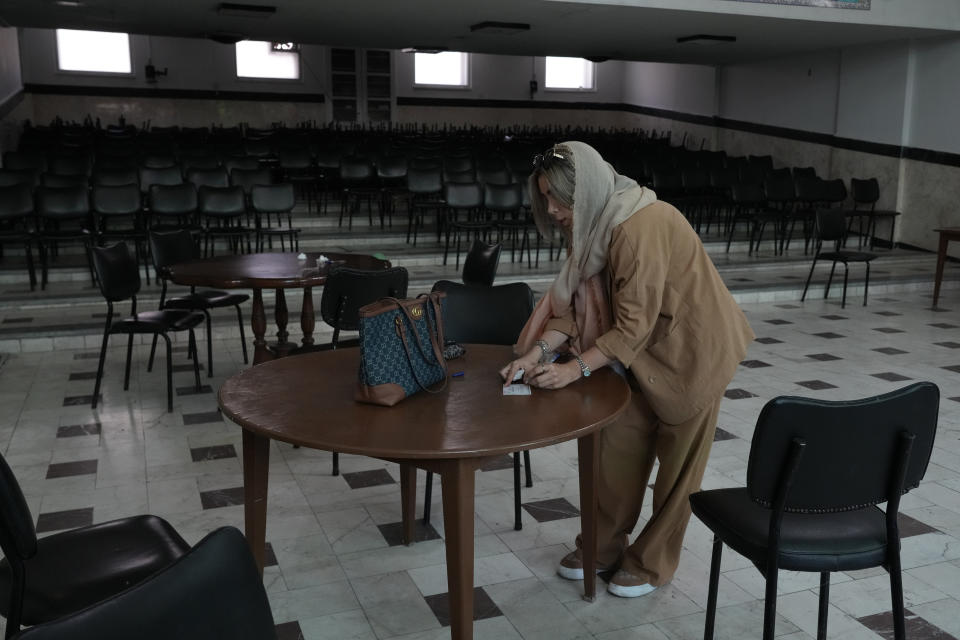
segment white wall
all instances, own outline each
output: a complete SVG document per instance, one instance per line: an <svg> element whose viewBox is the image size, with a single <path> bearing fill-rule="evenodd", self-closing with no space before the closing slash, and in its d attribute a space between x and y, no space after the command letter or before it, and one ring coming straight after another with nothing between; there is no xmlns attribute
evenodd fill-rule
<svg viewBox="0 0 960 640"><path fill-rule="evenodd" d="M22 90L18 35L16 28L0 28L0 105Z"/></svg>
<svg viewBox="0 0 960 640"><path fill-rule="evenodd" d="M41 84L113 87L240 91L274 91L286 93L325 93L328 48L314 45L304 45L301 52L301 79L297 81L285 81L242 79L236 77L234 46L215 43L210 40L130 35L133 73L129 76L119 76L115 74L90 74L58 71L57 65L55 31L50 29L22 29L20 46L24 84ZM143 70L149 59L159 69L168 68L168 76L158 78L157 84L147 84Z"/></svg>
<svg viewBox="0 0 960 640"><path fill-rule="evenodd" d="M841 137L897 145L906 143L902 138L906 103L910 49L909 43L904 41L878 46L848 48L841 52L836 134Z"/></svg>
<svg viewBox="0 0 960 640"><path fill-rule="evenodd" d="M660 63L624 62L622 78L623 92L623 102L684 113L711 116L716 114L717 71L715 67L702 65L687 65Z"/></svg>
<svg viewBox="0 0 960 640"><path fill-rule="evenodd" d="M957 122L960 115L960 84L957 79L960 75L960 37L934 42L923 42L914 44L915 65L911 99L912 107L909 122L907 145L915 147L955 153L960 153L960 127Z"/></svg>
<svg viewBox="0 0 960 640"><path fill-rule="evenodd" d="M835 130L840 61L840 52L832 51L815 54L721 67L718 74L719 90L719 115L725 118L820 133L832 134Z"/></svg>

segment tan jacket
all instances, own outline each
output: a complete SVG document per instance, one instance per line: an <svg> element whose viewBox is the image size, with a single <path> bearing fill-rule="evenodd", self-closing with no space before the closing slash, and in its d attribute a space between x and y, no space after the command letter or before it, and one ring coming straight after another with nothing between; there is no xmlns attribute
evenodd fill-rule
<svg viewBox="0 0 960 640"><path fill-rule="evenodd" d="M659 201L638 211L614 230L609 249L607 268L609 274L613 327L597 339L596 347L608 357L618 360L633 373L642 392L660 419L669 424L680 424L721 396L755 336L743 313L729 292L695 232L680 212L668 203ZM572 310L563 317L552 319L546 326L572 336L577 333Z"/></svg>

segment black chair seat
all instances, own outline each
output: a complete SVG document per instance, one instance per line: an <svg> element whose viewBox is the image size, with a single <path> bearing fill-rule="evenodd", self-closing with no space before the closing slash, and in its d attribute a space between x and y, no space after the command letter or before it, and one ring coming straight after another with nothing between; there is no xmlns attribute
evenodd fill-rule
<svg viewBox="0 0 960 640"><path fill-rule="evenodd" d="M164 308L183 309L207 309L237 305L246 302L251 297L247 294L231 293L224 291L211 289L198 291L190 294L166 299L164 303Z"/></svg>
<svg viewBox="0 0 960 640"><path fill-rule="evenodd" d="M100 601L141 582L159 569L172 563L191 549L188 543L164 520L155 516L147 515L121 519L52 535L38 540L38 552L26 562L26 588L21 623L31 625L60 618ZM8 562L5 558L0 564L0 613L7 617L9 613L11 574Z"/></svg>
<svg viewBox="0 0 960 640"><path fill-rule="evenodd" d="M886 526L884 513L876 507L872 506L861 510L827 513L784 513L777 565L783 569L799 571L842 571L862 569L882 564L887 552ZM756 563L761 563L766 559L771 511L750 499L747 488L731 488L693 494L690 499L693 512L728 546Z"/></svg>
<svg viewBox="0 0 960 640"><path fill-rule="evenodd" d="M869 262L876 258L876 254L856 251L838 251L834 252L822 252L818 255L818 259L842 262Z"/></svg>
<svg viewBox="0 0 960 640"><path fill-rule="evenodd" d="M143 333L185 330L192 329L205 321L205 316L201 313L197 313L184 309L163 309L165 310L139 311L135 317L127 317L114 321L110 328L110 333Z"/></svg>

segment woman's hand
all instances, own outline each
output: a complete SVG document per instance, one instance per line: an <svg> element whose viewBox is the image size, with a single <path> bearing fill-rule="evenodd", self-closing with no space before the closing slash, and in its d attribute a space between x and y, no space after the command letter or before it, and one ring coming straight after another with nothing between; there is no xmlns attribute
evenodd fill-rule
<svg viewBox="0 0 960 640"><path fill-rule="evenodd" d="M531 369L525 369L524 382L535 387L547 389L558 389L564 387L580 378L582 374L580 367L575 359L564 363L537 364Z"/></svg>
<svg viewBox="0 0 960 640"><path fill-rule="evenodd" d="M527 377L534 368L538 366L539 347L535 351L514 360L509 363L503 368L499 372L504 381L504 387L513 383L513 379L519 369L524 369L524 383Z"/></svg>

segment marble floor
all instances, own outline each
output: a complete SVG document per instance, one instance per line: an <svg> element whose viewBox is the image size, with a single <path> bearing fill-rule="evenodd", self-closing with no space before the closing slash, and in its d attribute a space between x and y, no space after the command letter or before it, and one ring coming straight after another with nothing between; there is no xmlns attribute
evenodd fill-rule
<svg viewBox="0 0 960 640"><path fill-rule="evenodd" d="M130 390L122 390L123 350L119 345L109 352L101 405L96 411L89 408L97 354L92 346L0 355L0 448L21 484L40 534L144 512L158 514L171 522L192 543L222 524L242 527L241 431L217 412L215 393L223 380L243 367L237 338L215 339L215 372L196 393L182 342L176 347L175 412L167 413L162 367L146 373L146 347L137 347ZM783 394L835 399L861 397L888 391L918 380L933 380L941 389L940 423L934 453L923 484L902 500L904 589L910 639L960 638L960 347L960 292L947 290L937 311L931 309L929 290L873 294L866 308L855 302L842 311L837 300L775 301L742 304L758 337L727 391L703 488L743 486L753 426L764 402ZM270 546L264 579L281 639L447 639L441 491L434 490L432 526L421 529L421 541L409 547L399 544L399 477L396 465L356 456L341 456L342 476L330 476L330 454L273 443L266 540ZM679 570L671 583L640 599L623 600L602 592L593 604L581 600L581 584L556 577L555 564L571 547L579 527L575 442L532 452L533 487L523 490L523 530L513 530L512 475L506 458L478 473L475 528L476 638L689 640L702 637L711 544L710 532L694 518L690 523ZM889 582L882 569L833 574L829 627L831 638L891 638ZM763 582L759 572L729 549L723 559L716 630L718 638L760 638ZM798 639L815 637L818 575L780 572L777 637Z"/></svg>

